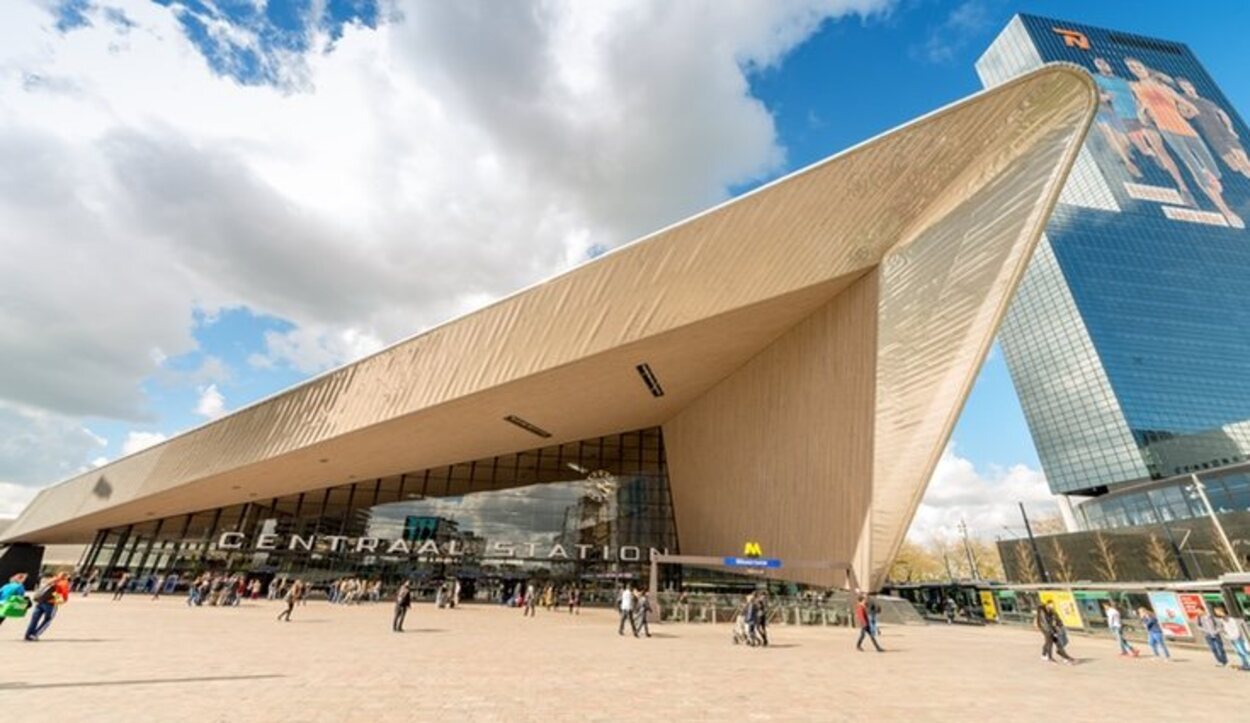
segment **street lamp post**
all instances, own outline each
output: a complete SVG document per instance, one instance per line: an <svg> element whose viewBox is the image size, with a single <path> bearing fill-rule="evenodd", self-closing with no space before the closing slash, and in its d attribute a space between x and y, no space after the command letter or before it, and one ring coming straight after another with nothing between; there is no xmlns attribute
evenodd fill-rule
<svg viewBox="0 0 1250 723"><path fill-rule="evenodd" d="M1050 577L1045 567L1041 553L1033 534L1031 527L1023 502L1018 502L1025 528L1038 568L1039 574L1043 582L1050 582Z"/></svg>
<svg viewBox="0 0 1250 723"><path fill-rule="evenodd" d="M961 532L965 550L973 579L978 582L981 579L978 567L968 539L967 528L965 521L961 518L959 528Z"/></svg>

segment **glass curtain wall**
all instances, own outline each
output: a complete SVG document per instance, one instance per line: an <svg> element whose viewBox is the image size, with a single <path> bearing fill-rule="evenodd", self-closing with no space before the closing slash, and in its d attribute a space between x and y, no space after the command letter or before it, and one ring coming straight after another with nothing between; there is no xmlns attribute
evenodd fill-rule
<svg viewBox="0 0 1250 723"><path fill-rule="evenodd" d="M106 582L128 570L136 581L177 572L183 579L204 572L240 573L261 579L298 578L317 583L348 576L394 582L403 578L433 581L454 575L470 588L502 591L525 579L614 583L623 579L645 579L651 549L678 552L661 431L651 428L370 480L104 530L84 558L84 568L96 570Z"/></svg>

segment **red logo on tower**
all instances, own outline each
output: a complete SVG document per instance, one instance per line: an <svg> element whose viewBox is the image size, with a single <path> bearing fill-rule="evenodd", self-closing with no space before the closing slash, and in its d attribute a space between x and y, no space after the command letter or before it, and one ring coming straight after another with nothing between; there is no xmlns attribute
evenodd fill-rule
<svg viewBox="0 0 1250 723"><path fill-rule="evenodd" d="M1053 27L1052 31L1061 36L1066 47L1074 47L1079 49L1088 51L1091 47L1090 41L1086 35L1078 31L1057 27Z"/></svg>

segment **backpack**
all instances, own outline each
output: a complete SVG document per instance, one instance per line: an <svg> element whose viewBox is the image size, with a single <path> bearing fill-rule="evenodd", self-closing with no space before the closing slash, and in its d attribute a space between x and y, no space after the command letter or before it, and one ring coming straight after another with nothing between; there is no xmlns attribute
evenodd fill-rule
<svg viewBox="0 0 1250 723"><path fill-rule="evenodd" d="M34 600L38 603L51 603L55 602L56 588L52 583L47 583L39 588L35 594Z"/></svg>

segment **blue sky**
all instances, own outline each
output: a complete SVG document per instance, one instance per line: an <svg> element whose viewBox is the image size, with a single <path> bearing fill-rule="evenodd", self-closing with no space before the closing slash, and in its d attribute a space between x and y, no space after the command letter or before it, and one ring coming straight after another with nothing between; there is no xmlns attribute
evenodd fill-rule
<svg viewBox="0 0 1250 723"><path fill-rule="evenodd" d="M486 19L470 5L380 5L372 0L331 0L320 17L310 12L321 3L238 0L158 0L156 4L70 0L45 21L52 55L63 45L65 55L23 70L22 88L61 92L65 99L112 87L95 105L116 104L96 129L65 131L72 143L87 137L130 188L148 183L134 214L89 227L131 224L160 249L181 248L167 263L169 291L133 305L151 314L152 337L130 328L139 361L102 361L121 381L99 383L138 388L133 398L104 400L0 391L0 397L74 421L104 443L85 442L84 461L121 456L135 433L168 436L279 391L334 363L365 353L561 269L574 261L805 165L980 89L972 64L1014 12L1029 12L1189 43L1239 111L1250 109L1250 73L1245 72L1244 28L1250 27L1250 3L1210 3L1183 13L1175 2L1131 3L881 0L843 3L886 9L825 20L813 31L769 4L732 7L714 22L688 16L695 4L658 13L675 31L641 29L653 49L623 62L644 65L654 54L695 78L705 63L711 80L725 77L704 57L701 35L734 37L733 57L746 57L746 97L708 97L688 129L675 122L648 130L664 148L635 150L621 139L622 154L659 161L622 161L596 197L582 197L586 168L561 165L560 149L582 130L585 118L570 119L560 135L529 127L523 113L551 113L498 100L544 80L542 71L527 76L526 42L552 41L537 13L524 13L519 2L496 5ZM474 127L497 139L473 160L486 182L511 172L548 191L539 204L549 215L529 219L459 208L422 184L439 162L401 132L418 121L459 131L454 111L480 115ZM994 348L954 434L956 453L989 479L1016 465L1039 466L1001 354ZM166 46L169 27L187 37L205 69L181 71L215 101L184 117L146 77L153 60L112 76L91 77L90 52L112 60ZM382 105L373 95L298 115L300 106L336 92L352 98L364 69L377 75L390 114L422 109L389 136L413 162L388 168L388 148L368 164L350 151L386 122L367 110ZM563 245L518 265L502 255L496 270L481 255L571 216L591 220L566 230ZM458 297L403 270L405 244L455 232L465 238L413 263L419 269L463 266ZM359 284L336 286L332 268L305 268L300 259L328 256L306 249L335 249L351 265L346 246L376 248ZM370 36L405 24L413 35L386 61L413 66L406 76L369 63ZM653 114L682 113L683 88L669 94L653 79ZM631 199L659 173L675 177L681 192ZM406 187L449 217L428 228L417 204L405 204ZM192 240L169 230L189 213L211 218ZM259 141L248 135L279 110L289 127ZM285 138L302 136L304 121L331 129L303 148ZM519 69L502 86L486 66L501 58ZM29 485L46 470L8 472L0 459L0 475ZM69 119L63 106L34 107L29 118ZM231 266L209 253L235 241L242 245ZM217 111L235 104L262 109L218 122ZM508 190L487 189L482 209L509 202ZM379 166L391 174L370 196L356 190L373 181ZM601 34L627 33L628 13L621 13ZM351 72L335 69L333 60L344 54L361 61ZM300 170L301 152L335 165ZM409 97L403 79L412 77L430 97ZM476 22L481 39L459 40L459 30ZM316 220L316 206L335 205L334 220ZM779 30L757 33L753 11ZM108 290L109 303L136 290L124 286ZM286 295L261 286L301 285ZM173 159L158 168L142 164L154 157ZM294 228L275 242L269 228ZM333 186L337 172L358 183ZM729 131L704 133L723 119ZM170 189L204 189L172 197ZM404 177L415 166L427 176ZM488 36L491 19L503 30Z"/></svg>

